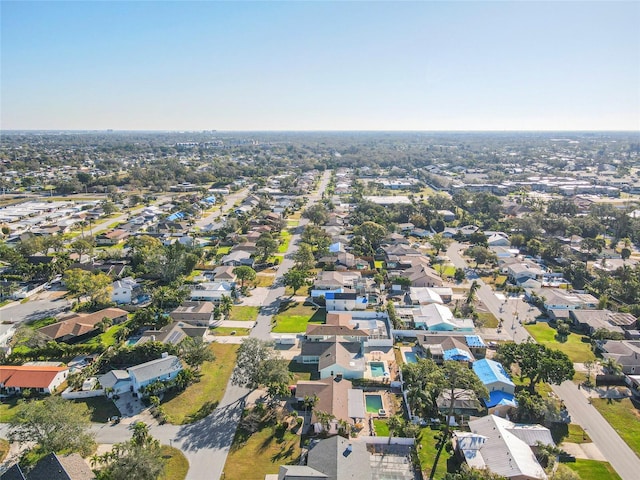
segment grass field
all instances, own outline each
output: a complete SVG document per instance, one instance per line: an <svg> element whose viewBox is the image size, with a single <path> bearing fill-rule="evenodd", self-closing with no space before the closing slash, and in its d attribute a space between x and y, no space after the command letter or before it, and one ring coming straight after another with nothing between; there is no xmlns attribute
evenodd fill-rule
<svg viewBox="0 0 640 480"><path fill-rule="evenodd" d="M18 399L14 397L10 398L4 399L3 398L0 404L0 423L8 423L14 416L17 412L17 403Z"/></svg>
<svg viewBox="0 0 640 480"><path fill-rule="evenodd" d="M281 242L278 248L278 253L282 254L287 252L289 245L291 237L291 233L287 230L282 230L281 234L280 235L280 240Z"/></svg>
<svg viewBox="0 0 640 480"><path fill-rule="evenodd" d="M260 430L247 437L245 433L239 430L236 435L225 465L225 480L263 480L266 474L277 474L280 465L297 464L301 453L300 444L300 437L294 433L283 428L276 428L275 424L262 425Z"/></svg>
<svg viewBox="0 0 640 480"><path fill-rule="evenodd" d="M620 400L594 399L591 402L635 453L640 457L640 404L632 402L632 400L627 398Z"/></svg>
<svg viewBox="0 0 640 480"><path fill-rule="evenodd" d="M229 318L230 321L254 321L257 319L259 311L259 307L249 306L236 306L234 305L230 313Z"/></svg>
<svg viewBox="0 0 640 480"><path fill-rule="evenodd" d="M90 397L90 398L74 400L75 403L79 403L86 404L91 411L91 421L98 423L107 423L109 418L113 416L120 416L120 413L113 401L103 396L101 397Z"/></svg>
<svg viewBox="0 0 640 480"><path fill-rule="evenodd" d="M316 365L305 364L299 363L293 359L288 365L288 369L293 375L292 383L295 383L299 381L306 381L315 379L319 376Z"/></svg>
<svg viewBox="0 0 640 480"><path fill-rule="evenodd" d="M249 335L251 329L247 328L225 327L217 327L210 330L210 334L217 336L231 336L229 335L245 336Z"/></svg>
<svg viewBox="0 0 640 480"><path fill-rule="evenodd" d="M253 283L256 287L271 287L273 284L276 276L270 275L257 274L255 279Z"/></svg>
<svg viewBox="0 0 640 480"><path fill-rule="evenodd" d="M46 317L44 318L38 319L31 322L27 324L29 327L35 330L52 324L57 322L58 320L57 318L53 317Z"/></svg>
<svg viewBox="0 0 640 480"><path fill-rule="evenodd" d="M165 461L165 470L164 475L160 476L160 480L184 480L187 475L189 467L189 463L187 459L180 450L164 444L161 448L162 456Z"/></svg>
<svg viewBox="0 0 640 480"><path fill-rule="evenodd" d="M433 465L437 451L437 444L436 435L442 432L438 430L432 430L428 427L421 429L418 447L418 456L421 468L426 478L429 474ZM443 478L447 472L447 462L451 455L443 448L434 478L438 480Z"/></svg>
<svg viewBox="0 0 640 480"><path fill-rule="evenodd" d="M483 326L485 328L496 328L499 322L497 318L490 312L477 312L478 316L478 324Z"/></svg>
<svg viewBox="0 0 640 480"><path fill-rule="evenodd" d="M290 302L282 305L280 311L274 318L276 323L272 331L276 333L298 333L306 331L306 327L308 323L324 323L326 316L326 310L320 309L310 306L305 306L298 302Z"/></svg>
<svg viewBox="0 0 640 480"><path fill-rule="evenodd" d="M118 325L114 325L107 329L107 331L92 338L85 343L89 345L97 345L101 344L104 348L115 345L117 343L116 338L117 333L121 330L126 327L126 322Z"/></svg>
<svg viewBox="0 0 640 480"><path fill-rule="evenodd" d="M162 406L170 422L176 424L191 423L205 416L212 411L222 398L226 389L227 383L235 365L238 345L217 343L213 342L209 347L216 357L215 361L202 364L200 381L189 386L185 391L176 394L170 393L165 396Z"/></svg>
<svg viewBox="0 0 640 480"><path fill-rule="evenodd" d="M578 444L591 442L590 438L580 425L574 424L556 424L550 429L554 440L558 444L565 442L574 443Z"/></svg>
<svg viewBox="0 0 640 480"><path fill-rule="evenodd" d="M4 439L0 439L0 462L3 462L7 455L9 450L10 445L8 441Z"/></svg>
<svg viewBox="0 0 640 480"><path fill-rule="evenodd" d="M581 459L577 459L576 462L568 463L565 464L567 467L576 472L580 476L581 480L620 480L619 476L608 462L604 462L593 460Z"/></svg>
<svg viewBox="0 0 640 480"><path fill-rule="evenodd" d="M596 357L591 350L590 343L581 342L583 336L572 332L563 343L556 339L556 330L543 321L538 323L524 326L527 330L535 339L539 343L544 345L549 348L560 350L567 354L573 363L582 363L589 360L594 361Z"/></svg>
<svg viewBox="0 0 640 480"><path fill-rule="evenodd" d="M389 436L389 430L387 422L383 420L379 419L374 419L374 425L375 431L377 436Z"/></svg>

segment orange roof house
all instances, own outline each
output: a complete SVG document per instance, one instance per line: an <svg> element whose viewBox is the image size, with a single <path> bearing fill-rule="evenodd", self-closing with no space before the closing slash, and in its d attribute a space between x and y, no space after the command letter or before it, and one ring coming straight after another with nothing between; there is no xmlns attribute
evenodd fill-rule
<svg viewBox="0 0 640 480"><path fill-rule="evenodd" d="M38 329L37 331L54 340L71 343L97 332L97 326L105 317L110 319L114 323L119 323L127 318L127 311L116 308L108 308L89 314L76 314L66 319Z"/></svg>
<svg viewBox="0 0 640 480"><path fill-rule="evenodd" d="M19 392L24 389L29 389L34 390L40 393L53 393L57 387L65 381L69 371L67 367L43 366L34 365L12 366L1 365L0 368L0 387L10 393Z"/></svg>

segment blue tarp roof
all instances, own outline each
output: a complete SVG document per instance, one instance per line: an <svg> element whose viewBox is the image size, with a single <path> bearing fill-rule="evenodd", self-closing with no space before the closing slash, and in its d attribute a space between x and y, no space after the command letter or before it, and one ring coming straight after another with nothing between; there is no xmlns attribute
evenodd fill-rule
<svg viewBox="0 0 640 480"><path fill-rule="evenodd" d="M329 246L329 252L332 253L336 253L341 251L342 250L342 246L341 242L337 242L332 244Z"/></svg>
<svg viewBox="0 0 640 480"><path fill-rule="evenodd" d="M443 356L444 360L472 360L472 359L468 352L458 348L453 348L443 352Z"/></svg>
<svg viewBox="0 0 640 480"><path fill-rule="evenodd" d="M486 346L483 341L479 336L475 335L466 335L465 338L467 346L471 348L472 347L486 347Z"/></svg>
<svg viewBox="0 0 640 480"><path fill-rule="evenodd" d="M485 400L486 406L489 408L500 405L517 407L517 402L512 394L501 391L491 391L490 394L489 401Z"/></svg>
<svg viewBox="0 0 640 480"><path fill-rule="evenodd" d="M183 219L185 216L186 215L182 212L176 212L168 217L167 220L172 221L178 220L179 219Z"/></svg>
<svg viewBox="0 0 640 480"><path fill-rule="evenodd" d="M514 385L509 376L500 363L489 359L482 359L473 363L472 367L474 371L479 378L485 385L497 382L505 383L510 385Z"/></svg>
<svg viewBox="0 0 640 480"><path fill-rule="evenodd" d="M205 197L204 201L210 203L216 203L216 198L215 196L211 196L206 198Z"/></svg>

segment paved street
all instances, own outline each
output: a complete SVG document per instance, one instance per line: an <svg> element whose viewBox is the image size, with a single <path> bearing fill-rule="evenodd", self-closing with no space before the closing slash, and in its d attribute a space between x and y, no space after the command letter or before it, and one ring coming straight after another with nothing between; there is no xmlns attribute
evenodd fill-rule
<svg viewBox="0 0 640 480"><path fill-rule="evenodd" d="M552 386L553 390L564 402L572 418L572 422L581 425L607 460L613 467L623 480L634 480L639 477L640 467L640 460L609 424L589 402L585 396L572 381L565 381L561 385Z"/></svg>
<svg viewBox="0 0 640 480"><path fill-rule="evenodd" d="M19 322L26 321L30 321L50 316L54 316L68 309L69 303L67 299L61 298L54 299L46 298L41 299L32 299L25 303L15 302L0 308L0 322L8 321L10 322L14 321ZM38 297L46 297L46 291L42 294L38 294Z"/></svg>
<svg viewBox="0 0 640 480"><path fill-rule="evenodd" d="M217 409L206 418L193 424L181 427L169 426L157 426L151 432L165 444L170 438L174 446L179 447L189 459L190 465L188 480L212 480L221 478L226 459L245 405L245 400L250 391L236 386L229 381L222 401ZM279 281L282 277L293 265L292 255L296 251L301 231L307 220L303 218L290 241L288 250L276 274L274 285L269 291L250 336L264 340L271 340L271 318L276 314L285 290ZM329 182L331 171L325 171L317 192L310 196L307 206L318 200Z"/></svg>
<svg viewBox="0 0 640 480"><path fill-rule="evenodd" d="M220 209L217 209L210 213L205 215L195 223L195 226L203 230L208 231L214 230L223 227L223 221L218 221L223 213L229 211L234 205L237 202L244 199L249 193L250 186L239 190L225 197L224 202Z"/></svg>

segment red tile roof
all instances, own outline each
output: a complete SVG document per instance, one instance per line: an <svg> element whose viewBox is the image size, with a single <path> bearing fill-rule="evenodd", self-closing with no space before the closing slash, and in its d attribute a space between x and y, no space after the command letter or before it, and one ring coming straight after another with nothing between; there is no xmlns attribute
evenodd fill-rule
<svg viewBox="0 0 640 480"><path fill-rule="evenodd" d="M67 367L39 366L30 366L0 366L0 383L6 387L23 388L47 388L54 379L57 374L68 369Z"/></svg>

